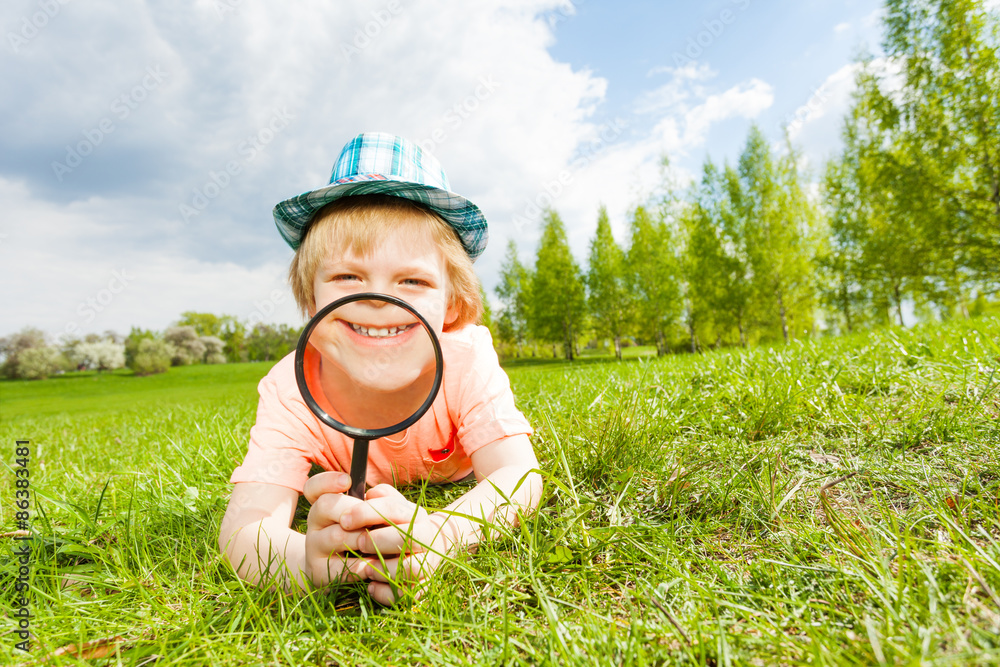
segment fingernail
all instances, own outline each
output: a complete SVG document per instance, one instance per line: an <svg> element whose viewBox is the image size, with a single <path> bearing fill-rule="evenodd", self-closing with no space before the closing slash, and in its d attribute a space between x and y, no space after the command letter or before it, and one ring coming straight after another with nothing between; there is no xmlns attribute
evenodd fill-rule
<svg viewBox="0 0 1000 667"><path fill-rule="evenodd" d="M344 473L340 475L337 481L338 485L350 487L351 482L351 478L349 474Z"/></svg>

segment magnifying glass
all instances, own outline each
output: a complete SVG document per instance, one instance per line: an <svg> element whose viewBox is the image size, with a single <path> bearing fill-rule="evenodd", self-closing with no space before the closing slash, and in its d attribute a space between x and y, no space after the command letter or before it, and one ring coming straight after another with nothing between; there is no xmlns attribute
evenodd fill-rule
<svg viewBox="0 0 1000 667"><path fill-rule="evenodd" d="M364 499L369 442L403 431L416 422L431 406L440 388L443 375L443 358L439 340L425 318L410 304L393 296L375 293L358 293L334 301L317 312L308 323L298 341L295 359L295 378L306 405L324 424L354 439L351 463L351 497Z"/></svg>

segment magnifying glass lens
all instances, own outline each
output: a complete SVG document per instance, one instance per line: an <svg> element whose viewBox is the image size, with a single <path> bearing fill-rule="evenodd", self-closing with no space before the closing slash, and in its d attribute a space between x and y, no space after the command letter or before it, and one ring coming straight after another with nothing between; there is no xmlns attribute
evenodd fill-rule
<svg viewBox="0 0 1000 667"><path fill-rule="evenodd" d="M418 420L432 405L443 379L443 358L439 340L424 318L410 305L395 297L372 293L361 293L342 298L322 308L305 327L296 348L295 369L296 381L305 403L323 423L353 438L350 496L364 498L369 442L403 431Z"/></svg>
<svg viewBox="0 0 1000 667"><path fill-rule="evenodd" d="M405 308L377 299L350 302L332 309L310 330L306 352L306 382L311 395L336 420L353 427L372 430L388 428L403 421L419 409L430 393L435 380L436 360L434 342L430 331L420 318Z"/></svg>

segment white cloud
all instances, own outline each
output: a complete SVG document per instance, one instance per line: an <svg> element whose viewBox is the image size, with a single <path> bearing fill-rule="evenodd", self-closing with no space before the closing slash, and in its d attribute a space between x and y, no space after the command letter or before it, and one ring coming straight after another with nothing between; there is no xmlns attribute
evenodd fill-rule
<svg viewBox="0 0 1000 667"><path fill-rule="evenodd" d="M683 155L688 151L703 144L712 125L731 118L754 118L773 104L774 94L773 87L757 78L736 85L720 93L708 93L708 83L715 73L707 67L690 64L682 68L672 70L673 78L665 84L643 96L638 103L638 111L646 113L656 113L661 116L652 133L667 153Z"/></svg>
<svg viewBox="0 0 1000 667"><path fill-rule="evenodd" d="M841 22L834 26L833 30L837 34L841 34L846 32L850 30L852 26L849 22Z"/></svg>
<svg viewBox="0 0 1000 667"><path fill-rule="evenodd" d="M885 13L883 8L879 8L871 12L864 17L861 22L862 26L867 29L877 28L880 24Z"/></svg>
<svg viewBox="0 0 1000 667"><path fill-rule="evenodd" d="M795 110L788 119L787 128L790 137L793 141L797 141L805 128L811 125L815 127L817 122L825 117L832 117L839 122L843 117L850 103L850 96L854 89L854 81L859 68L859 64L851 63L842 67L827 77L806 102Z"/></svg>
<svg viewBox="0 0 1000 667"><path fill-rule="evenodd" d="M450 174L453 189L476 201L491 221L491 245L476 267L488 284L495 278L520 202L572 162L582 141L598 132L592 113L605 96L605 80L551 59L552 26L573 10L565 0L490 1L464 5L460 13L446 0L390 0L371 4L306 1L291 7L254 0L202 0L186 11L137 0L71 3L18 53L0 53L0 67L17 75L0 78L0 187L8 214L0 225L0 281L9 297L5 326L12 331L31 324L56 333L80 316L80 305L107 288L115 270L135 273L135 279L85 325L84 330L161 328L187 309L249 316L257 302L282 286L290 253L274 230L270 209L279 200L324 184L340 147L358 131L384 130L425 142ZM51 168L106 118L115 125L60 182ZM147 91L123 119L110 106L141 83L148 66L160 66L166 74L163 84ZM194 203L196 191L213 193L203 209L185 225L178 207ZM211 183L232 161L240 170L218 191ZM297 322L293 306L287 302L268 319ZM268 124L284 108L293 119L277 133ZM249 158L253 138L261 145Z"/></svg>
<svg viewBox="0 0 1000 667"><path fill-rule="evenodd" d="M98 197L65 205L44 202L32 197L24 184L0 178L0 193L9 218L26 224L5 227L5 236L0 237L0 291L4 292L7 311L18 316L4 322L13 329L28 325L39 327L52 335L99 332L111 329L126 334L133 325L162 330L187 310L233 314L245 320L258 310L260 321L300 321L284 279L287 263L271 262L247 268L226 260L200 260L163 246L143 234L141 227L150 222L148 200L134 198L111 201ZM131 236L132 243L121 244L120 236Z"/></svg>
<svg viewBox="0 0 1000 667"><path fill-rule="evenodd" d="M827 77L806 102L790 113L785 121L789 136L803 151L803 155L808 165L819 165L842 148L841 135L842 124L852 104L852 95L855 89L855 78L861 66L857 63L851 63L841 67ZM903 85L900 67L884 58L876 58L871 63L872 70L879 76L883 91L894 97Z"/></svg>

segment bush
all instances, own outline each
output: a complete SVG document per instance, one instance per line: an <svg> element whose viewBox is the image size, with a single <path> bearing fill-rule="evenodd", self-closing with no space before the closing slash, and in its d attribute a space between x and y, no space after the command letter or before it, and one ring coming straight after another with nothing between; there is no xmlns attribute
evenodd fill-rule
<svg viewBox="0 0 1000 667"><path fill-rule="evenodd" d="M46 345L44 332L36 328L26 327L17 333L0 339L0 353L4 358L2 369L4 375L11 378L17 378L24 377L20 369L20 356L29 349L44 348Z"/></svg>
<svg viewBox="0 0 1000 667"><path fill-rule="evenodd" d="M226 363L227 359L224 352L225 344L221 339L215 336L203 336L198 340L205 346L205 352L202 361L206 364L215 364Z"/></svg>
<svg viewBox="0 0 1000 667"><path fill-rule="evenodd" d="M66 360L58 350L50 346L29 348L22 350L18 358L17 377L25 379L44 379L56 372L64 369L67 364Z"/></svg>
<svg viewBox="0 0 1000 667"><path fill-rule="evenodd" d="M164 333L164 340L174 347L174 354L171 360L172 365L188 365L194 363L201 363L204 359L206 352L206 347L192 326L169 327Z"/></svg>
<svg viewBox="0 0 1000 667"><path fill-rule="evenodd" d="M145 338L140 340L131 367L135 374L141 376L158 373L166 372L171 365L172 360L176 354L175 347L164 340Z"/></svg>
<svg viewBox="0 0 1000 667"><path fill-rule="evenodd" d="M125 345L108 341L80 343L74 346L70 358L75 366L83 365L92 370L95 369L101 371L118 369L124 367L126 359Z"/></svg>
<svg viewBox="0 0 1000 667"><path fill-rule="evenodd" d="M158 338L156 332L135 327L132 327L130 333L126 338L124 342L125 348L126 366L134 369L135 361L135 357L139 352L139 347L142 340Z"/></svg>

